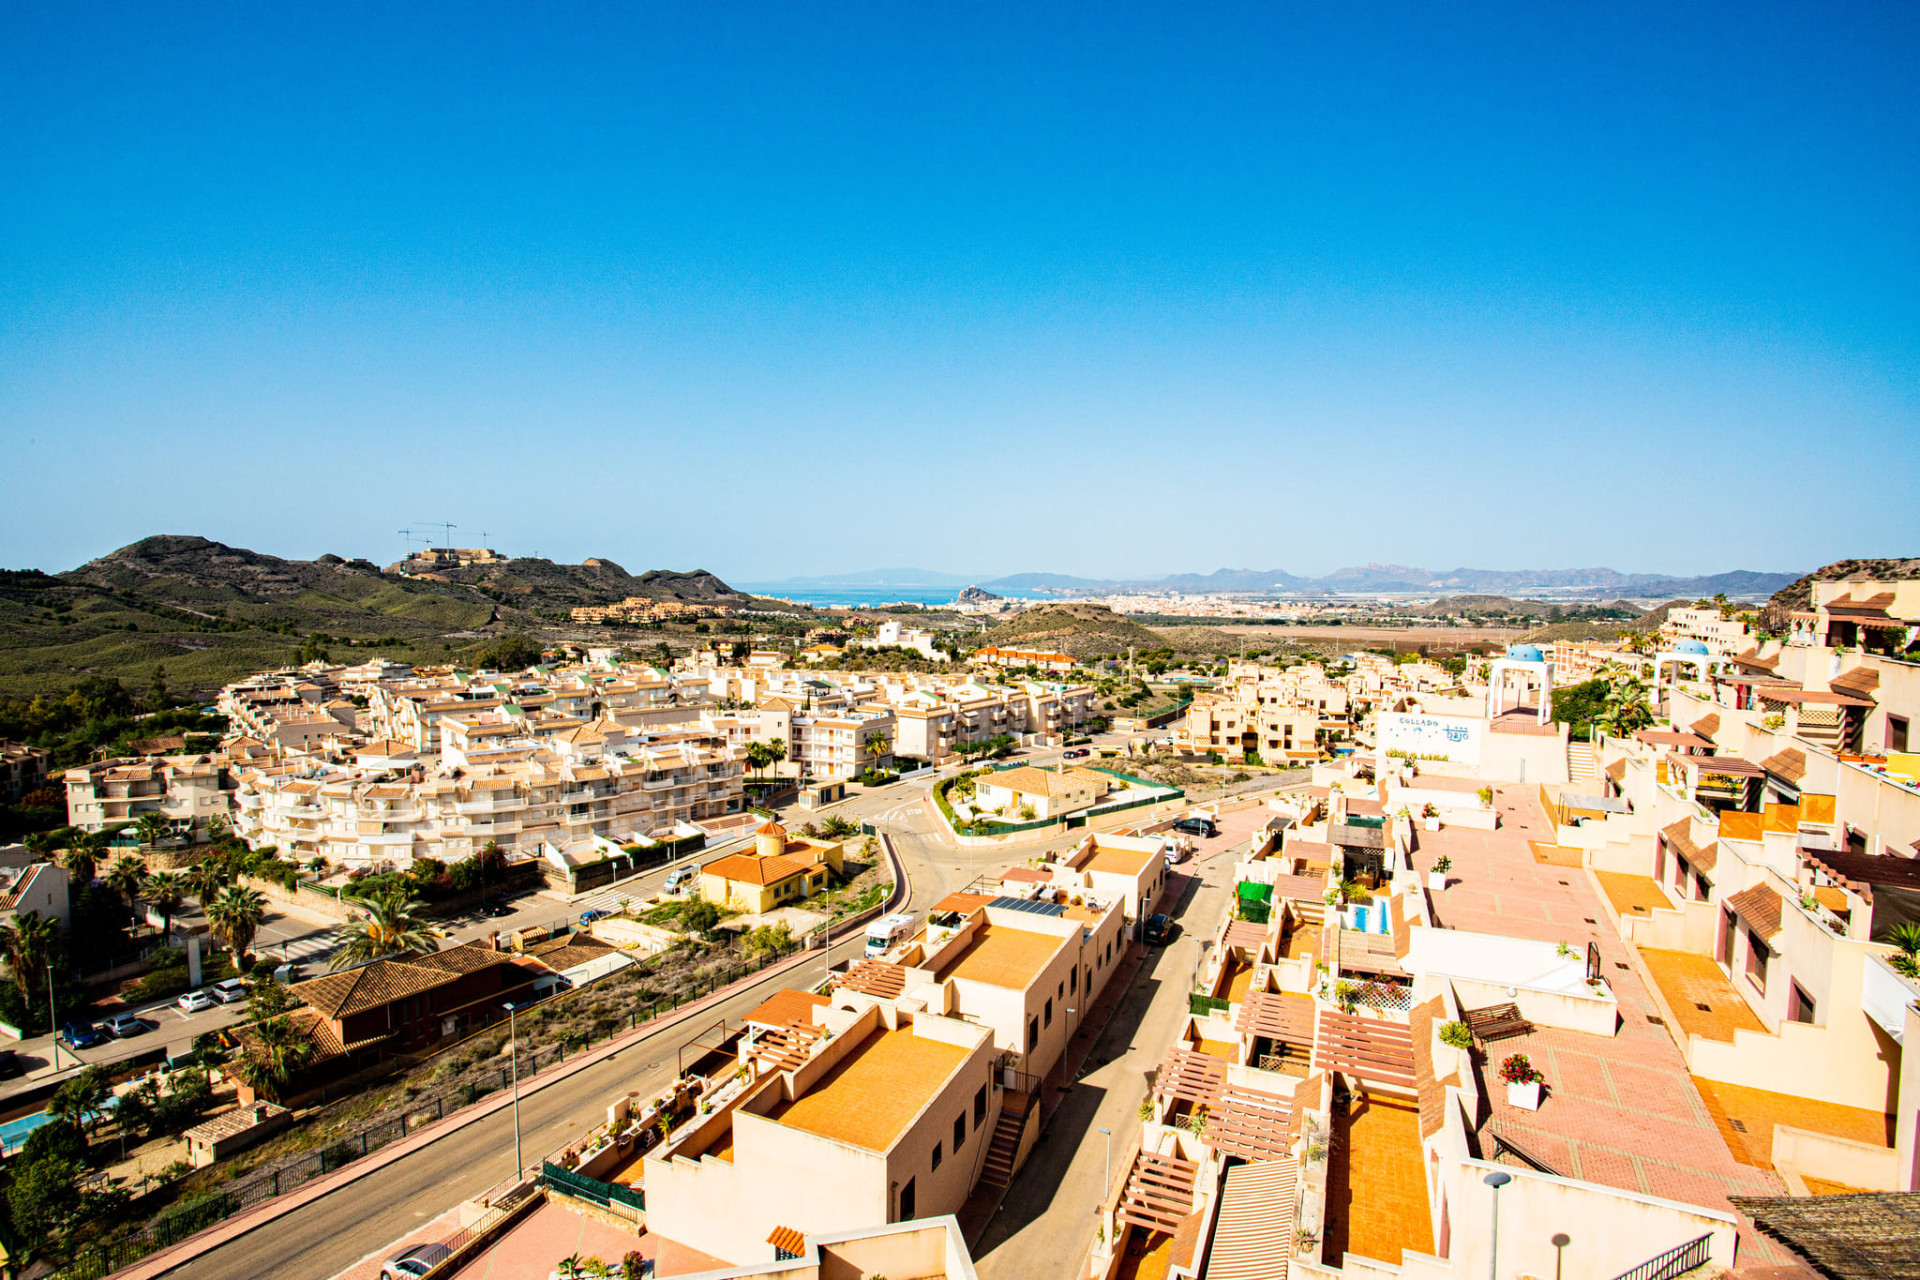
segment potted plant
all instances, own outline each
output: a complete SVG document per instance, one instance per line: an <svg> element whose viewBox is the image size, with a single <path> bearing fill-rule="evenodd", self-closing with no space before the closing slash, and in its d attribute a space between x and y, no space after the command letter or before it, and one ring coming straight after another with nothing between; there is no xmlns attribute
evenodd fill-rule
<svg viewBox="0 0 1920 1280"><path fill-rule="evenodd" d="M1452 865L1450 857L1443 855L1434 862L1428 874L1429 889L1436 892L1444 891L1448 883L1448 874Z"/></svg>
<svg viewBox="0 0 1920 1280"><path fill-rule="evenodd" d="M1539 1110L1543 1077L1532 1065L1524 1053L1515 1053L1503 1060L1499 1069L1499 1076L1506 1085L1508 1102L1513 1106L1532 1111Z"/></svg>
<svg viewBox="0 0 1920 1280"><path fill-rule="evenodd" d="M1440 812L1435 804L1428 802L1423 807L1422 814L1423 824L1427 830L1437 832L1441 828Z"/></svg>

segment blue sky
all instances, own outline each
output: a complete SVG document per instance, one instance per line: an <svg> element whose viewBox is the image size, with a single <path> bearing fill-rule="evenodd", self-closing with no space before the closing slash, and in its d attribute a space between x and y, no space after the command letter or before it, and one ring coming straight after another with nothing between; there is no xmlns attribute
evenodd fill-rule
<svg viewBox="0 0 1920 1280"><path fill-rule="evenodd" d="M401 527L441 519L513 553L714 571L745 581L900 564L979 574L1036 570L1129 576L1243 566L1316 573L1359 561L1508 568L1606 564L1633 572L1803 569L1842 556L1916 553L1920 431L1920 7L1642 6L746 6L8 6L0 29L0 564L62 569L151 532L197 533L276 554L399 556Z"/></svg>

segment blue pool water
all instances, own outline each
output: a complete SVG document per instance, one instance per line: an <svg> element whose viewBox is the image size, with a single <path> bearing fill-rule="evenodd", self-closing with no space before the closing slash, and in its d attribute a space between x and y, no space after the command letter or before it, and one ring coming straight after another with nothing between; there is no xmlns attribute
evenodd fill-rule
<svg viewBox="0 0 1920 1280"><path fill-rule="evenodd" d="M10 1156L22 1148L28 1136L35 1130L51 1122L52 1118L45 1110L0 1123L0 1149ZM117 1104L118 1098L109 1096L103 1106L103 1110L112 1111Z"/></svg>

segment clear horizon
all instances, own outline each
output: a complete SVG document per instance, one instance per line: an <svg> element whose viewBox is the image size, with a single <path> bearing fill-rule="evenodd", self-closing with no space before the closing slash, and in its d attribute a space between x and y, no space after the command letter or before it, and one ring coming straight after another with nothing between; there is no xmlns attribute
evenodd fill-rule
<svg viewBox="0 0 1920 1280"><path fill-rule="evenodd" d="M278 556L400 559L404 528L453 520L456 542L576 563L589 555L763 583L905 561L945 572L1147 579L1240 564L1311 576L1366 562L1518 569L1587 566L1676 575L1801 571L1845 557L1898 556L1920 544L1919 157L1920 9L1769 4L1739 11L1651 5L1569 13L1518 7L996 9L340 6L317 10L14 7L6 17L0 153L14 198L0 206L0 566L64 570L152 533L193 533Z"/></svg>

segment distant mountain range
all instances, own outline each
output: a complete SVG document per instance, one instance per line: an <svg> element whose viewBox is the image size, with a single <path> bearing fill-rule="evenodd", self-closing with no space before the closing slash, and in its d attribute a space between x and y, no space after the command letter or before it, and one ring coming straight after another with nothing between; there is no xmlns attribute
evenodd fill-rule
<svg viewBox="0 0 1920 1280"><path fill-rule="evenodd" d="M1713 575L1686 577L1657 574L1627 574L1605 567L1550 570L1499 570L1460 568L1438 572L1411 566L1369 564L1340 569L1320 577L1299 576L1282 570L1219 569L1209 574L1182 573L1149 579L1096 579L1064 574L1031 572L985 579L910 568L895 568L828 576L791 579L776 585L790 591L851 586L954 587L973 585L998 593L1058 595L1108 593L1130 590L1154 590L1193 593L1289 594L1408 593L1482 594L1512 596L1545 593L1563 597L1612 598L1623 596L1766 596L1799 579L1800 573L1738 570Z"/></svg>

